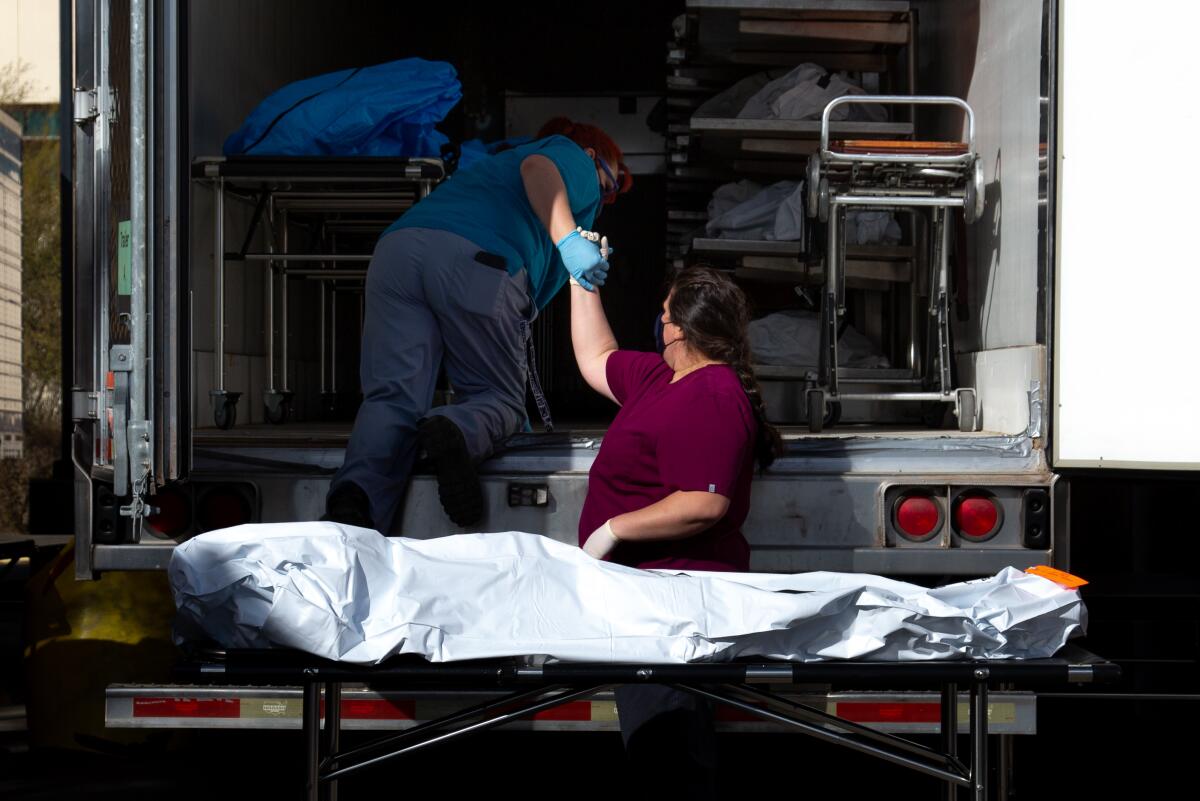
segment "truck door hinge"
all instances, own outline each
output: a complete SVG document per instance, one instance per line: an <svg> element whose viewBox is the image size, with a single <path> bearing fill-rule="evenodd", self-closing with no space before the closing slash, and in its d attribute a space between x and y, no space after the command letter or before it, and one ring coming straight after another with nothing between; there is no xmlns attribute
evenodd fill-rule
<svg viewBox="0 0 1200 801"><path fill-rule="evenodd" d="M81 422L99 419L100 392L90 392L80 389L72 389L71 394L71 418L73 422Z"/></svg>
<svg viewBox="0 0 1200 801"><path fill-rule="evenodd" d="M83 126L101 117L107 120L110 124L115 123L117 115L117 107L115 91L110 88L104 90L88 89L76 87L73 92L74 121L76 125Z"/></svg>

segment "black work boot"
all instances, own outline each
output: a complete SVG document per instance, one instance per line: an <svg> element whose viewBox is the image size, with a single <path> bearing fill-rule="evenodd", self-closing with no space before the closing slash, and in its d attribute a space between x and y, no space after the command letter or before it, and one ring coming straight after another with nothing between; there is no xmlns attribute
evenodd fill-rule
<svg viewBox="0 0 1200 801"><path fill-rule="evenodd" d="M327 497L325 514L319 520L335 522L371 529L377 528L371 517L368 497L362 488L352 482L345 482L333 489Z"/></svg>
<svg viewBox="0 0 1200 801"><path fill-rule="evenodd" d="M483 493L474 464L467 450L465 439L461 431L452 421L441 415L435 415L419 422L419 440L435 472L441 504L448 517L460 527L470 526L481 519L483 512Z"/></svg>

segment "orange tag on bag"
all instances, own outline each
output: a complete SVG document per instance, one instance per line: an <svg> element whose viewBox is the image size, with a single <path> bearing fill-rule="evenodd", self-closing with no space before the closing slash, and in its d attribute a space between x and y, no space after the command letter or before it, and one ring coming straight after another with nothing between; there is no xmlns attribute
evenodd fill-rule
<svg viewBox="0 0 1200 801"><path fill-rule="evenodd" d="M1048 579L1067 589L1075 589L1089 583L1089 582L1066 572L1044 565L1033 566L1029 568L1024 572Z"/></svg>

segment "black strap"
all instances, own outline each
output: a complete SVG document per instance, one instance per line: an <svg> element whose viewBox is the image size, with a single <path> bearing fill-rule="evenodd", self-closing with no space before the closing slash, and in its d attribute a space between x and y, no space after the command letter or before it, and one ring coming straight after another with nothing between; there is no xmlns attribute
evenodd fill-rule
<svg viewBox="0 0 1200 801"><path fill-rule="evenodd" d="M339 88L361 71L363 67L358 67L351 71L351 73L338 83L333 86L327 87L315 93L301 99L296 102L276 116L259 137L249 146L245 148L243 152L247 154L261 143L266 138L281 119L301 105L319 96L324 93L333 89Z"/></svg>
<svg viewBox="0 0 1200 801"><path fill-rule="evenodd" d="M520 324L522 333L525 340L529 386L544 426L547 433L552 433L554 428L548 404L542 389L536 366L536 355L531 331L527 321L522 320Z"/></svg>

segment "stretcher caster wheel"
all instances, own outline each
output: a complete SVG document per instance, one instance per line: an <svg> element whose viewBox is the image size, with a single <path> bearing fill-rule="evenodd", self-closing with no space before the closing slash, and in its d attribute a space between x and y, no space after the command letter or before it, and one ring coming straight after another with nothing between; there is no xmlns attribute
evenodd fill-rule
<svg viewBox="0 0 1200 801"><path fill-rule="evenodd" d="M806 402L807 420L810 433L821 433L824 428L834 426L840 418L841 410L840 403L827 401L827 394L822 390L815 390L811 389L806 391Z"/></svg>
<svg viewBox="0 0 1200 801"><path fill-rule="evenodd" d="M840 420L840 416L842 412L842 408L840 402L831 402L826 404L826 409L824 421L824 428L832 428L836 426Z"/></svg>
<svg viewBox="0 0 1200 801"><path fill-rule="evenodd" d="M228 430L236 424L237 414L237 405L241 392L212 391L211 395L213 404L213 415L214 423L219 429Z"/></svg>
<svg viewBox="0 0 1200 801"><path fill-rule="evenodd" d="M972 174L966 184L964 194L964 221L968 224L972 224L983 216L985 201L985 191L982 168L978 160L976 160L973 167Z"/></svg>
<svg viewBox="0 0 1200 801"><path fill-rule="evenodd" d="M290 415L290 409L293 395L291 391L268 392L264 396L264 417L270 423L276 425L282 424Z"/></svg>
<svg viewBox="0 0 1200 801"><path fill-rule="evenodd" d="M820 181L820 155L815 153L810 155L807 166L806 205L806 210L808 218L815 218L818 214L818 189Z"/></svg>
<svg viewBox="0 0 1200 801"><path fill-rule="evenodd" d="M829 219L830 207L830 192L827 178L822 178L819 183L817 204L818 210L818 217L821 223L827 223Z"/></svg>
<svg viewBox="0 0 1200 801"><path fill-rule="evenodd" d="M967 389L957 391L955 410L958 420L958 431L963 432L970 432L978 429L978 422L977 400L974 390Z"/></svg>

